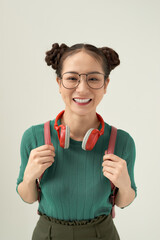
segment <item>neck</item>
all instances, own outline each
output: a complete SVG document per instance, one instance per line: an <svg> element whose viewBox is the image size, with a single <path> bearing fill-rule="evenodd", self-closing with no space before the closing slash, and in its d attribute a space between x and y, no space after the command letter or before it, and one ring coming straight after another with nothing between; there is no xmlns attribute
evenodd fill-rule
<svg viewBox="0 0 160 240"><path fill-rule="evenodd" d="M100 123L97 117L96 112L91 113L86 115L78 115L72 112L65 111L61 119L61 124L69 126L70 130L70 137L75 140L80 141L82 141L87 131L91 128L98 128L100 124Z"/></svg>

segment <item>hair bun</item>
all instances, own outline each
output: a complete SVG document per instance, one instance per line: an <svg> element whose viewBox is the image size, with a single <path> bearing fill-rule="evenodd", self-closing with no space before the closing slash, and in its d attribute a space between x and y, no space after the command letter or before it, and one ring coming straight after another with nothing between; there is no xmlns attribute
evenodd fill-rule
<svg viewBox="0 0 160 240"><path fill-rule="evenodd" d="M60 61L61 57L62 56L64 52L68 47L67 45L63 43L60 46L58 43L54 43L52 46L52 49L46 52L46 55L45 60L48 66L50 66L51 65L53 69L55 69L56 70Z"/></svg>
<svg viewBox="0 0 160 240"><path fill-rule="evenodd" d="M111 48L105 47L101 47L103 48L99 48L103 53L107 59L108 64L110 69L109 69L110 71L114 69L114 68L120 64L120 61L118 53L116 52Z"/></svg>

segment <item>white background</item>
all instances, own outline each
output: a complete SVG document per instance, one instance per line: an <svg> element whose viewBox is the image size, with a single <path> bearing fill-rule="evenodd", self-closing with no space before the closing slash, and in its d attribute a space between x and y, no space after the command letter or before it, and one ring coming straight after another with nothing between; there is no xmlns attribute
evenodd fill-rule
<svg viewBox="0 0 160 240"><path fill-rule="evenodd" d="M160 131L159 95L160 89L159 79L160 55L160 4L158 0L136 0L132 1L126 0L113 1L101 0L58 1L50 0L43 1L39 0L0 0L0 24L1 28L0 47L0 105L1 109L0 124L1 151L0 195L1 214L0 219L0 239L5 240L13 239L18 240L29 240L38 219L37 210L37 203L27 204L21 200L16 191L16 183L19 172L20 162L20 143L23 132L32 125L43 123L54 118L64 107L56 82L54 70L46 64L44 60L46 51L50 50L53 43L64 43L70 46L77 43L89 43L98 47L109 46L119 53L121 63L110 75L110 80L107 93L98 107L97 112L102 115L105 121L110 124L129 132L134 139L136 144L135 180L137 187L137 197L131 205L123 210L116 207L116 217L114 221L122 240L132 240L151 239L156 240L160 239L159 227L160 201L160 185L159 176L160 166L159 159L160 151L158 138Z"/></svg>

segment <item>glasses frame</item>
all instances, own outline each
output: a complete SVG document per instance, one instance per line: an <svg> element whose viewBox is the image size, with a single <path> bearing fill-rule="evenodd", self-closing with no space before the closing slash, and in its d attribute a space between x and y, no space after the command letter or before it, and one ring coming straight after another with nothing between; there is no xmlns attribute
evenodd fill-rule
<svg viewBox="0 0 160 240"><path fill-rule="evenodd" d="M101 89L104 85L107 77L104 73L96 72L91 72L86 74L84 73L79 74L79 73L71 71L72 72L66 72L62 74L60 78L62 82L63 87L67 89L73 89L77 88L80 83L81 79L80 81L80 76L82 75L86 75L86 81L88 86L92 89ZM63 81L63 75L67 73L73 73L79 75L79 80L77 86L76 86L73 88L68 88L64 86ZM93 88L89 86L91 85L89 85L87 80L87 76L91 74L95 74L93 73L104 75L104 81L103 85L99 88Z"/></svg>

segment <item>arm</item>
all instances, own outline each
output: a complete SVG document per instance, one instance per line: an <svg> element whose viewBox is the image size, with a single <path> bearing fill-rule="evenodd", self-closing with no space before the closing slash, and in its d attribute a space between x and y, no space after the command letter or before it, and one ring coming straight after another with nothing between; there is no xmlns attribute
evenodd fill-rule
<svg viewBox="0 0 160 240"><path fill-rule="evenodd" d="M127 206L133 201L137 194L136 193L136 187L134 179L134 166L136 153L134 139L130 136L128 136L127 143L126 143L124 151L121 158L113 154L105 154L103 158L104 162L102 163L104 175L105 176L118 188L118 191L115 200L115 204L119 207L123 208Z"/></svg>
<svg viewBox="0 0 160 240"><path fill-rule="evenodd" d="M53 146L49 145L43 145L39 147L32 150L30 153L29 159L27 165L25 169L23 180L18 186L18 192L21 197L25 202L32 203L38 200L38 193L37 188L36 179L40 177L45 170L52 165L54 161L55 151Z"/></svg>
<svg viewBox="0 0 160 240"><path fill-rule="evenodd" d="M30 204L35 202L36 200L37 202L38 197L38 193L37 188L36 181L30 181L26 179L22 179L24 180L18 185L18 192L21 197L25 202L30 203Z"/></svg>
<svg viewBox="0 0 160 240"><path fill-rule="evenodd" d="M127 206L134 200L135 196L135 192L130 186L129 188L123 189L119 189L116 196L115 201L115 205L121 208L123 208Z"/></svg>
<svg viewBox="0 0 160 240"><path fill-rule="evenodd" d="M43 145L39 147L36 146L35 139L33 134L32 127L31 127L25 131L22 138L21 143L20 149L21 157L21 164L20 169L19 176L17 180L17 185L16 189L18 193L22 199L23 200L28 203L32 203L36 201L37 201L38 197L37 185L36 184L36 179L39 178L46 169L51 166L54 161L55 151L54 147L50 145Z"/></svg>
<svg viewBox="0 0 160 240"><path fill-rule="evenodd" d="M131 204L135 198L137 194L137 189L134 178L134 169L136 154L136 150L135 143L132 137L131 138L130 134L127 142L126 147L123 153L123 159L125 159L127 166L129 177L129 185L124 188L121 187L118 191L116 196L115 203L118 207L123 208Z"/></svg>

